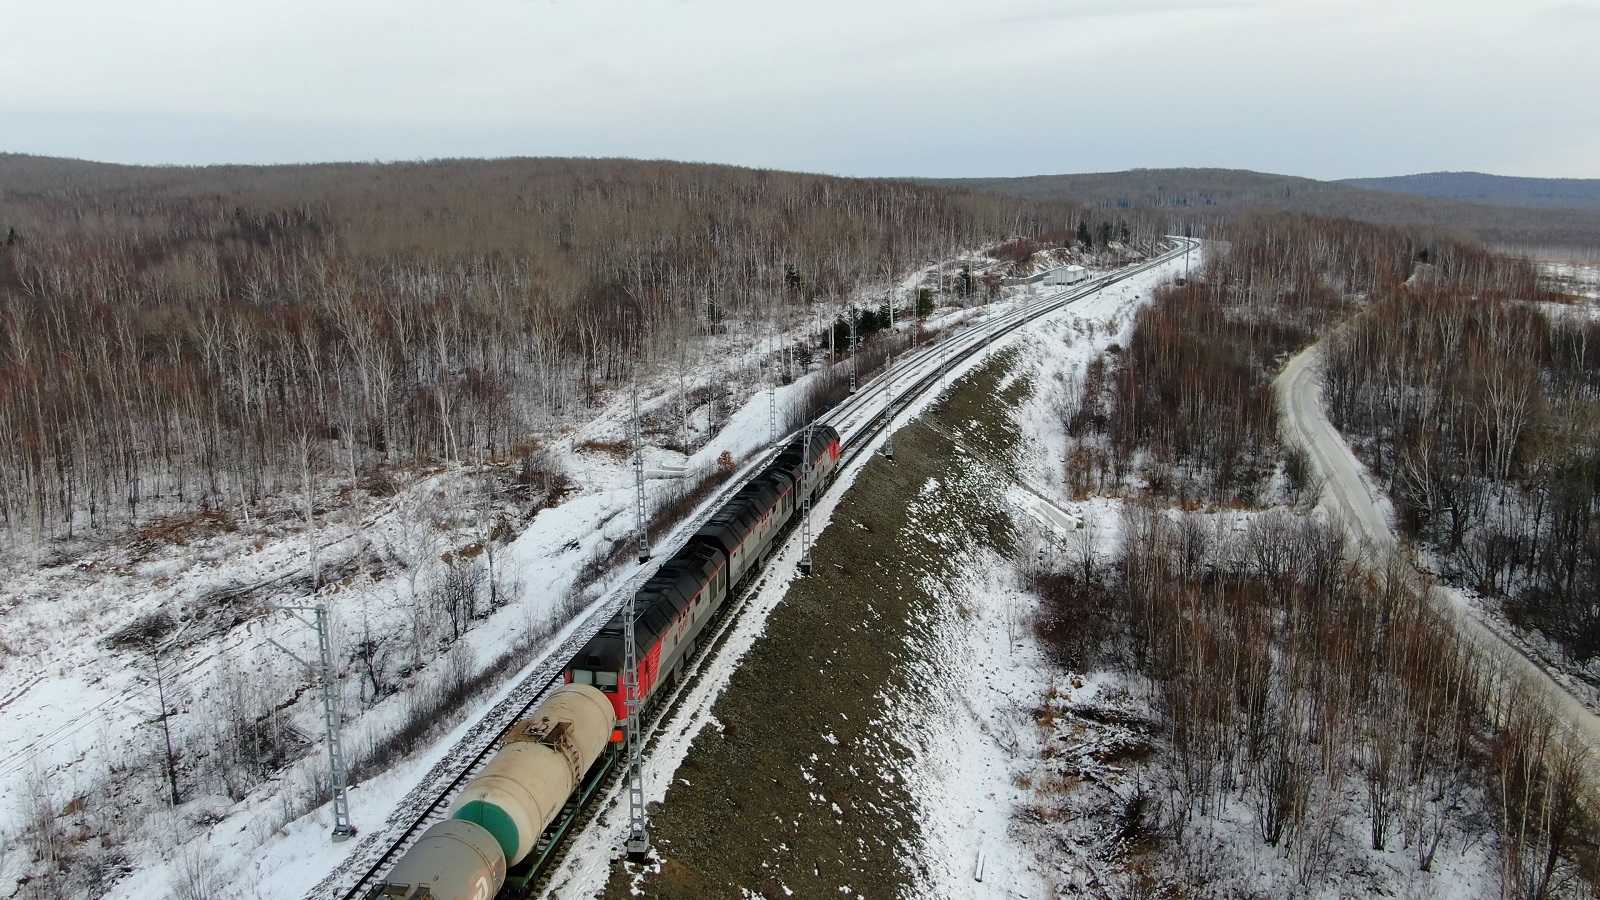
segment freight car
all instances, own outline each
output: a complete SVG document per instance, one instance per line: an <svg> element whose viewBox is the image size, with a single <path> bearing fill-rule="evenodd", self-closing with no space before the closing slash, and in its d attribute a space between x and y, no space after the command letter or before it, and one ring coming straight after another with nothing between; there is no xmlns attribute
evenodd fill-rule
<svg viewBox="0 0 1600 900"><path fill-rule="evenodd" d="M571 812L591 796L618 753L610 739L616 724L609 699L593 686L565 684L550 696L529 718L516 722L503 738L501 748L485 769L456 799L449 817L426 830L369 897L397 900L491 900L509 878L525 883L547 857L571 820Z"/></svg>
<svg viewBox="0 0 1600 900"><path fill-rule="evenodd" d="M623 684L625 609L612 618L565 667L565 683L530 718L513 725L487 768L460 793L449 819L431 826L369 896L389 900L490 900L507 883L524 888L536 878L575 817L621 755L628 710ZM698 647L706 626L748 574L764 564L777 538L808 496L815 499L836 470L841 451L839 434L829 426L817 426L790 443L710 517L704 525L638 589L634 599L639 699L646 708L657 696L657 687L676 679Z"/></svg>

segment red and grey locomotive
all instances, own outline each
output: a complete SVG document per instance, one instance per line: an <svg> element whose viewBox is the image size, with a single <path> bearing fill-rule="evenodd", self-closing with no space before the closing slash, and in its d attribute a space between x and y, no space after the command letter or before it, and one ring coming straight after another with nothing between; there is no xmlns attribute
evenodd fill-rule
<svg viewBox="0 0 1600 900"><path fill-rule="evenodd" d="M705 623L714 616L748 573L764 563L778 534L796 513L807 493L815 498L838 464L841 440L833 427L819 426L810 430L811 451L806 452L804 435L794 440L725 504L639 589L635 597L635 636L638 658L639 700L646 705L660 683L681 674L682 666L697 648ZM570 662L565 675L568 683L592 684L610 696L620 725L613 740L621 740L620 727L627 721L626 696L622 688L625 645L625 610L618 612ZM809 455L810 469L802 473Z"/></svg>

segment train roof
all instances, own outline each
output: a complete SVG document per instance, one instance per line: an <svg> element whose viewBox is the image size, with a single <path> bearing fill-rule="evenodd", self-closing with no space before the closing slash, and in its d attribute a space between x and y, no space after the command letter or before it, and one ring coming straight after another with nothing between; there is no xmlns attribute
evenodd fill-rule
<svg viewBox="0 0 1600 900"><path fill-rule="evenodd" d="M713 543L691 541L666 561L635 593L635 638L641 648L648 648L666 632L678 615L726 561L725 554ZM618 611L572 661L578 665L620 665L625 609ZM590 656L597 657L592 664L589 660Z"/></svg>
<svg viewBox="0 0 1600 900"><path fill-rule="evenodd" d="M779 497L793 486L804 460L803 434L790 442L768 467L741 488L695 534L644 583L635 595L635 638L643 648L658 641L702 586L709 581L731 552L756 528L761 516L777 504ZM573 662L598 654L603 662L620 664L624 611L617 612ZM819 426L812 429L811 459L818 460L839 437L831 426ZM607 642L616 644L614 648L599 646Z"/></svg>
<svg viewBox="0 0 1600 900"><path fill-rule="evenodd" d="M791 472L798 472L805 459L805 437L803 433L788 444L774 460L773 467L781 466ZM820 459L828 452L828 447L839 439L837 432L830 426L819 426L812 429L810 457L813 461Z"/></svg>
<svg viewBox="0 0 1600 900"><path fill-rule="evenodd" d="M660 566L635 594L635 638L642 647L648 647L667 631L683 610L692 602L694 597L714 576L717 569L725 563L725 554L714 545L691 541ZM602 631L621 635L624 611L620 611Z"/></svg>

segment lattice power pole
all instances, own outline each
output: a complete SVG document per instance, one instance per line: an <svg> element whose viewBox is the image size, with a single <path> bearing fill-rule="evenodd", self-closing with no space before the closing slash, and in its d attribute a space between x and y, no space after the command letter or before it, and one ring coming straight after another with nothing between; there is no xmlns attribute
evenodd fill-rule
<svg viewBox="0 0 1600 900"><path fill-rule="evenodd" d="M627 717L626 734L628 761L629 831L625 847L628 857L635 861L644 860L649 848L645 817L645 804L643 791L639 704L640 690L636 636L636 594L630 591L625 610L624 634L625 638L624 686ZM638 532L638 559L641 564L650 559L647 529L643 457L643 437L639 406L638 382L635 375L632 391L634 458L636 493L636 524Z"/></svg>
<svg viewBox="0 0 1600 900"><path fill-rule="evenodd" d="M778 361L778 340L775 322L769 326L768 331L772 340L771 353L767 365L767 391L769 414L769 445L774 444L777 438L776 409L776 388L779 376L777 371Z"/></svg>
<svg viewBox="0 0 1600 900"><path fill-rule="evenodd" d="M802 502L803 506L802 525L802 555L799 565L801 575L810 576L812 569L811 547L812 543L811 519L812 491L806 488L806 482L810 479L811 467L811 450L814 426L808 421L802 437L803 451L803 462L801 470Z"/></svg>
<svg viewBox="0 0 1600 900"><path fill-rule="evenodd" d="M320 682L322 704L325 722L332 789L332 800L335 822L331 839L336 843L344 841L357 832L350 819L347 789L347 771L342 749L340 726L341 718L327 609L323 604L313 606L279 607L304 622L297 612L309 611L314 614L314 621L310 623L317 633L319 656L317 665L312 665L276 641L269 639L276 647L316 674Z"/></svg>
<svg viewBox="0 0 1600 900"><path fill-rule="evenodd" d="M335 822L332 836L334 843L346 840L356 832L350 820L347 790L347 771L342 751L340 709L326 605L317 604L314 610L319 649L320 676L324 714L326 723L328 752L333 784L333 803Z"/></svg>
<svg viewBox="0 0 1600 900"><path fill-rule="evenodd" d="M892 279L889 288L888 310L889 332L886 343L887 351L885 373L885 438L882 453L889 461L894 461L893 426L893 374L894 370L893 343L895 332L895 292Z"/></svg>
<svg viewBox="0 0 1600 900"><path fill-rule="evenodd" d="M851 305L849 313L851 363L850 372L850 393L855 394L858 388L857 335L856 309Z"/></svg>
<svg viewBox="0 0 1600 900"><path fill-rule="evenodd" d="M639 394L636 376L632 386L632 419L631 428L634 447L634 468L636 492L636 526L638 545L638 561L642 563L648 561L651 555L648 540L648 522L646 516L646 503L643 449L644 445L639 405Z"/></svg>
<svg viewBox="0 0 1600 900"><path fill-rule="evenodd" d="M625 615L625 656L624 685L627 717L626 734L628 762L629 830L625 845L626 853L630 860L638 862L645 858L649 849L642 775L642 743L640 734L639 685L635 628L636 616L635 594L629 592Z"/></svg>

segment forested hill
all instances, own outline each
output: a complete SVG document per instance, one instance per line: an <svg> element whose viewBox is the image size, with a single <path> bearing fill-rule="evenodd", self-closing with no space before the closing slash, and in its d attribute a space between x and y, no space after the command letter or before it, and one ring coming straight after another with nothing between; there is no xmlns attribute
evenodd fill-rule
<svg viewBox="0 0 1600 900"><path fill-rule="evenodd" d="M1343 179L1335 183L1362 189L1424 196L1433 198L1512 207L1600 211L1600 179L1531 178L1493 175L1475 172L1435 172L1393 177Z"/></svg>
<svg viewBox="0 0 1600 900"><path fill-rule="evenodd" d="M1588 255L1600 246L1600 207L1581 209L1531 209L1521 206L1462 202L1388 190L1372 190L1346 183L1232 169L1184 168L1176 169L1137 169L1121 172L978 179L925 179L922 183L998 193L1038 202L1067 197L1113 207L1154 206L1173 210L1176 218L1191 217L1202 222L1251 208L1312 213L1383 224L1419 227L1474 236L1490 245L1522 251L1547 251L1557 255Z"/></svg>
<svg viewBox="0 0 1600 900"><path fill-rule="evenodd" d="M135 167L0 155L0 527L48 534L86 524L144 522L153 512L267 498L293 479L319 442L335 441L349 474L376 464L502 456L525 442L538 424L559 421L635 365L679 358L690 336L728 333L731 322L757 326L830 315L866 284L910 272L956 251L992 247L1011 238L1072 234L1090 210L892 181L849 179L708 165L617 160L519 159L249 167ZM1096 210L1089 225L1149 249L1168 229L1165 216Z"/></svg>

